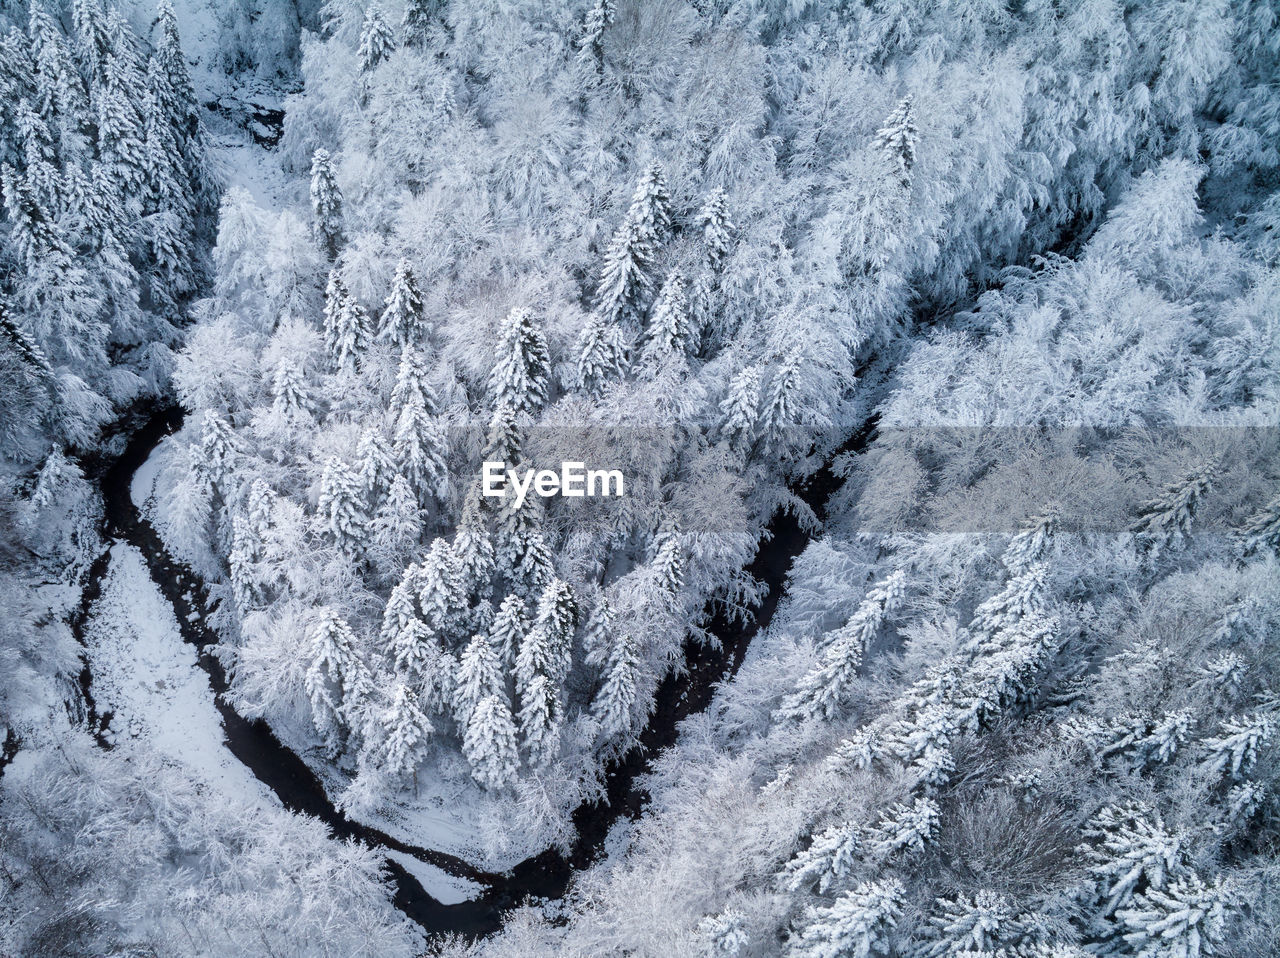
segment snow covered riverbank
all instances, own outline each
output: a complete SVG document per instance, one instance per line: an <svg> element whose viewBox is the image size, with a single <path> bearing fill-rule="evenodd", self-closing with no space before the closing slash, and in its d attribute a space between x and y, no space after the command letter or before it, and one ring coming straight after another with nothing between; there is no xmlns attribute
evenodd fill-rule
<svg viewBox="0 0 1280 958"><path fill-rule="evenodd" d="M141 552L125 542L112 545L110 567L84 633L98 711L112 716L105 734L115 747L127 750L141 745L159 752L169 761L182 765L193 779L236 799L279 802L225 747L223 729L207 679L197 663L196 650L183 641L174 612L151 579Z"/></svg>

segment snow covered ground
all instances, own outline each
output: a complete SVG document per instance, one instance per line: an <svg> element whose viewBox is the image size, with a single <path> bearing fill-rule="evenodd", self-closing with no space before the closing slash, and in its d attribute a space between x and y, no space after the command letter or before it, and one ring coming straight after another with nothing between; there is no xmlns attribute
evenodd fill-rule
<svg viewBox="0 0 1280 958"><path fill-rule="evenodd" d="M436 866L422 862L410 855L398 852L388 852L387 857L395 861L406 869L422 886L429 895L441 903L447 905L456 904L473 899L484 891L483 886L465 879L452 876Z"/></svg>
<svg viewBox="0 0 1280 958"><path fill-rule="evenodd" d="M499 871L512 867L525 857L542 849L515 849L501 855L485 854L481 847L481 812L486 806L478 789L433 774L427 765L419 772L419 797L395 805L373 810L348 810L349 817L386 833L410 845L440 851L466 860L485 869ZM313 750L299 748L295 748L321 780L331 798L337 799L350 783L350 779L325 762L320 761Z"/></svg>
<svg viewBox="0 0 1280 958"><path fill-rule="evenodd" d="M225 748L222 725L207 678L198 665L195 649L183 641L174 612L151 579L142 554L132 546L119 541L111 547L110 567L84 633L93 681L93 691L99 712L112 714L108 735L118 748L148 747L189 770L193 779L233 798L279 804L272 793Z"/></svg>
<svg viewBox="0 0 1280 958"><path fill-rule="evenodd" d="M151 579L141 552L127 543L117 542L111 548L110 566L103 583L102 594L93 607L85 633L95 699L100 712L112 714L106 737L121 751L148 747L187 771L193 780L231 799L280 805L274 795L225 747L223 727L208 680L198 664L195 649L183 641L174 612ZM448 874L407 854L392 852L387 855L407 869L432 897L447 905L468 900L484 891L481 885ZM394 830L451 853L464 853L468 836L453 816L437 805L437 814ZM147 498L155 455L135 479L135 501Z"/></svg>
<svg viewBox="0 0 1280 958"><path fill-rule="evenodd" d="M165 464L164 445L157 445L145 462L137 469L132 478L130 490L132 502L142 515L147 516L151 507L148 501L156 494L159 475Z"/></svg>

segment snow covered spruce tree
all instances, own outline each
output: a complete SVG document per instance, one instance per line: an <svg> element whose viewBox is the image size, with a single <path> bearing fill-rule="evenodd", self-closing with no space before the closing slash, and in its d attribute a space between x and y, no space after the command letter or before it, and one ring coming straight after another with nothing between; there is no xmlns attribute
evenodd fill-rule
<svg viewBox="0 0 1280 958"><path fill-rule="evenodd" d="M623 633L612 643L603 667L603 681L593 704L593 713L600 724L602 734L608 738L626 734L632 727L634 710L637 699L637 671L638 661L633 640L628 634Z"/></svg>
<svg viewBox="0 0 1280 958"><path fill-rule="evenodd" d="M330 536L337 548L350 558L357 558L367 549L369 540L369 518L365 486L358 472L332 456L325 465L319 489L318 508L324 531Z"/></svg>
<svg viewBox="0 0 1280 958"><path fill-rule="evenodd" d="M614 235L606 251L597 297L597 309L602 316L613 323L626 325L638 323L655 283L653 274L654 260L661 245L667 238L672 226L669 192L661 166L655 162L646 168L638 183L625 219Z"/></svg>
<svg viewBox="0 0 1280 958"><path fill-rule="evenodd" d="M702 208L697 214L696 223L701 228L704 247L704 254L707 267L714 272L720 272L724 267L726 259L731 248L732 238L735 227L729 215L727 196L723 188L716 187L708 196Z"/></svg>
<svg viewBox="0 0 1280 958"><path fill-rule="evenodd" d="M518 758L515 729L508 703L503 696L491 694L478 703L466 724L463 747L475 778L485 788L497 790L511 783L518 771Z"/></svg>
<svg viewBox="0 0 1280 958"><path fill-rule="evenodd" d="M598 70L603 66L603 38L606 31L616 16L616 0L593 0L581 28L581 34L577 41L579 52L578 56L580 61L591 65Z"/></svg>
<svg viewBox="0 0 1280 958"><path fill-rule="evenodd" d="M876 133L875 142L889 160L896 174L904 186L910 184L911 173L916 161L916 147L919 131L914 121L913 97L909 93L887 117L883 125Z"/></svg>
<svg viewBox="0 0 1280 958"><path fill-rule="evenodd" d="M405 346L402 352L394 386L390 398L390 411L394 421L394 454L399 471L416 493L420 502L426 504L433 496L444 493L446 480L444 440L434 417L436 410L436 398L426 378L422 354L414 346Z"/></svg>
<svg viewBox="0 0 1280 958"><path fill-rule="evenodd" d="M516 412L535 413L547 400L550 370L550 357L545 338L538 328L530 310L517 308L511 311L504 322L500 334L497 358L490 381L495 407L507 407Z"/></svg>
<svg viewBox="0 0 1280 958"><path fill-rule="evenodd" d="M396 347L418 346L422 342L426 329L424 305L411 265L407 259L401 259L397 264L391 291L386 300L380 321L378 337L389 341Z"/></svg>
<svg viewBox="0 0 1280 958"><path fill-rule="evenodd" d="M315 151L312 160L310 189L313 227L317 242L323 254L330 260L336 258L343 242L343 202L331 156L327 150L320 148Z"/></svg>
<svg viewBox="0 0 1280 958"><path fill-rule="evenodd" d="M425 42L431 27L439 22L443 13L441 0L407 0L401 26L402 41L407 45L417 46Z"/></svg>
<svg viewBox="0 0 1280 958"><path fill-rule="evenodd" d="M365 18L361 31L359 46L359 55L361 72L367 74L377 69L387 58L395 47L395 36L377 4L371 4L366 11Z"/></svg>
<svg viewBox="0 0 1280 958"><path fill-rule="evenodd" d="M334 269L330 274L325 297L324 326L326 348L332 368L336 371L354 374L362 357L367 350L372 336L369 319L366 312L350 293L338 270Z"/></svg>
<svg viewBox="0 0 1280 958"><path fill-rule="evenodd" d="M661 166L655 162L646 168L638 183L626 216L614 234L605 253L604 264L596 296L596 308L580 336L578 344L580 381L588 391L598 391L608 380L621 374L625 367L630 338L638 329L655 285L654 259L673 226L669 192Z"/></svg>

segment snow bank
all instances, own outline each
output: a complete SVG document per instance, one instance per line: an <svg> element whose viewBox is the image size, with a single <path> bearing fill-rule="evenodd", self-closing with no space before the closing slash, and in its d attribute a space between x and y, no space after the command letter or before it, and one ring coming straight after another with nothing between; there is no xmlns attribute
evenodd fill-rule
<svg viewBox="0 0 1280 958"><path fill-rule="evenodd" d="M120 750L150 747L172 762L187 768L195 780L243 801L279 802L225 747L222 724L208 680L198 665L195 649L183 641L175 615L152 580L140 551L119 541L111 549L110 567L84 633L93 680L92 689L100 714L112 713L108 734Z"/></svg>

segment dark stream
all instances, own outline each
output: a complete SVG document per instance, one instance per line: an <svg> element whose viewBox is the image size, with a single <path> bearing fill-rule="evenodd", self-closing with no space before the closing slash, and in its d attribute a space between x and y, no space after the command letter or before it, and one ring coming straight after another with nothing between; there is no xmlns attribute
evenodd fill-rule
<svg viewBox="0 0 1280 958"><path fill-rule="evenodd" d="M657 752L675 742L679 722L708 706L718 683L735 673L755 632L769 622L778 603L791 562L810 540L792 514L776 513L748 571L768 587L751 624L744 625L715 612L708 628L719 644L686 643L687 671L667 677L658 688L654 712L636 747L608 768L604 800L580 806L573 814L576 837L568 854L551 848L502 874L487 872L444 852L411 846L379 830L353 821L333 806L319 780L296 753L285 747L263 721L245 719L224 700L229 685L221 663L210 651L218 637L202 623L207 591L200 578L170 555L153 526L140 515L131 498L132 477L163 437L179 429L186 413L178 405L164 405L134 416L136 424L122 431L127 438L123 452L94 469L104 500L104 538L124 540L140 550L160 591L173 606L185 641L195 645L215 696L229 750L290 809L322 819L338 837L357 839L371 846L406 853L452 874L484 885L486 890L473 901L447 905L432 898L412 875L395 861L387 860L396 906L429 932L483 935L498 930L506 911L531 897L553 899L564 895L575 873L589 866L600 854L606 834L620 815L637 818L649 798L637 780ZM828 465L794 490L819 516L839 481ZM79 632L93 602L98 598L108 563L105 553L91 568L80 616L73 626ZM92 694L92 677L86 668L81 677L89 725L105 747L101 734L110 716L97 715ZM862 448L872 430L869 425L847 442L842 451Z"/></svg>

